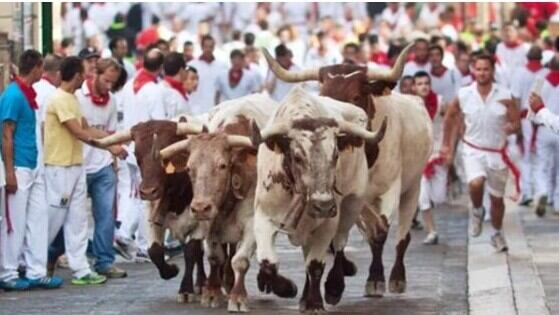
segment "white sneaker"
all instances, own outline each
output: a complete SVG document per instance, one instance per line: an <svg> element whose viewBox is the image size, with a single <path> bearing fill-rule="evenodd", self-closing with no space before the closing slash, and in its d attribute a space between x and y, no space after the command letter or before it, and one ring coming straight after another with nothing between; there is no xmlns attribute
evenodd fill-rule
<svg viewBox="0 0 559 315"><path fill-rule="evenodd" d="M477 237L481 234L482 230L483 220L485 216L485 211L486 213L484 206L483 208L482 206L481 211L476 211L476 209L471 209L470 212L470 235L473 237Z"/></svg>
<svg viewBox="0 0 559 315"><path fill-rule="evenodd" d="M503 252L508 251L508 247L505 239L501 232L496 232L491 238L490 244L499 252Z"/></svg>
<svg viewBox="0 0 559 315"><path fill-rule="evenodd" d="M434 245L438 244L438 236L437 232L430 232L423 241L423 244L426 245Z"/></svg>

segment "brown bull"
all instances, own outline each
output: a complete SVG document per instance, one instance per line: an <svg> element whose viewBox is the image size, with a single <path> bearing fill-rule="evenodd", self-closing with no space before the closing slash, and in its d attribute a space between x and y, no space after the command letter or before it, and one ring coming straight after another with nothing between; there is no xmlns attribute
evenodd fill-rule
<svg viewBox="0 0 559 315"><path fill-rule="evenodd" d="M175 277L179 271L176 265L167 263L164 258L163 237L165 219L171 212L177 217L187 208L192 199L192 187L187 172L174 172L185 165L188 158L188 154L181 154L174 156L170 164L172 167L164 169L159 156L160 149L179 141L184 140L186 134L200 132L202 127L189 124L183 119L182 123L178 124L172 121L162 121L156 120L140 123L129 130L121 131L98 141L97 145L105 147L113 144L134 141L134 155L140 170L142 180L138 187L141 199L150 201L150 211L149 215L151 244L148 253L163 279L169 279ZM197 275L196 288L201 289L206 277L204 271L202 241L198 239L193 239L183 246L185 265L185 271L179 292L179 298L189 299L195 292L192 276L195 264L197 268Z"/></svg>
<svg viewBox="0 0 559 315"><path fill-rule="evenodd" d="M365 110L369 118L370 127L377 128L381 123L382 117L387 117L389 127L383 142L379 144L368 144L365 148L369 170L369 178L367 203L371 206L364 209L359 223L369 240L373 258L370 268L366 289L366 296L383 295L385 283L382 261L382 252L386 236L386 227L394 211L399 210L396 260L390 276L390 291L400 293L405 290L406 283L404 257L410 239L409 230L417 204L421 174L430 154L432 139L431 123L422 104L415 98L390 92L402 74L404 63L411 45L403 50L392 69L388 70L375 70L353 65L336 65L294 72L285 70L264 50L264 54L272 70L278 78L287 82L318 81L322 84L321 95L342 101L349 102ZM354 265L343 257L344 240L334 240L333 247L337 255L325 285L329 303L337 303L343 292L343 276L356 273ZM380 218L376 225L369 222L372 218ZM377 212L372 216L370 211Z"/></svg>

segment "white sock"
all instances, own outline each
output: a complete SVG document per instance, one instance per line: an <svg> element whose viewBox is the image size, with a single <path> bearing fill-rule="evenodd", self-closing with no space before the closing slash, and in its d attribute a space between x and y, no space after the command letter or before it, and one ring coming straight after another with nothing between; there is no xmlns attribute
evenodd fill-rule
<svg viewBox="0 0 559 315"><path fill-rule="evenodd" d="M497 229L492 225L494 224L490 224L491 231L493 232L492 235L500 234L502 233L502 229Z"/></svg>

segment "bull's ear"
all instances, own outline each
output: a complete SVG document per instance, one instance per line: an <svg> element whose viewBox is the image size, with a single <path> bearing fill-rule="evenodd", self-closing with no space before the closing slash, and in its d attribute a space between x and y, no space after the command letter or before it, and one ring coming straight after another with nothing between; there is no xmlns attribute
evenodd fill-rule
<svg viewBox="0 0 559 315"><path fill-rule="evenodd" d="M393 90L397 83L396 82L382 81L374 81L372 82L367 83L369 84L364 85L365 90L364 92L368 94L372 94L374 96L381 96L385 95L390 94L392 90Z"/></svg>
<svg viewBox="0 0 559 315"><path fill-rule="evenodd" d="M359 147L363 145L363 141L362 139L358 137L345 134L342 134L337 137L337 144L339 152L341 152L349 148L358 147Z"/></svg>
<svg viewBox="0 0 559 315"><path fill-rule="evenodd" d="M245 148L234 154L232 161L232 166L231 189L236 199L241 200L245 199L249 192L249 191L256 179L256 152L250 148Z"/></svg>
<svg viewBox="0 0 559 315"><path fill-rule="evenodd" d="M258 146L261 144L262 140L260 129L256 123L254 119L251 119L250 124L251 131L250 138L254 148L258 149Z"/></svg>
<svg viewBox="0 0 559 315"><path fill-rule="evenodd" d="M181 123L186 123L187 121L186 117L184 116L180 116L178 122Z"/></svg>

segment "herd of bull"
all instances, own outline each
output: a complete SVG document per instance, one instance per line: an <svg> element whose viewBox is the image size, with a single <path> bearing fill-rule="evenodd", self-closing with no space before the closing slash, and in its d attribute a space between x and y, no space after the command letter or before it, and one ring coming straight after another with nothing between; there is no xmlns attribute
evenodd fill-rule
<svg viewBox="0 0 559 315"><path fill-rule="evenodd" d="M420 98L391 92L401 74L410 45L403 50L392 70L382 71L351 65L337 65L295 72L286 71L264 50L265 56L271 69L279 79L287 82L320 81L322 96L312 96L299 86L295 86L280 104L260 93L221 103L204 117L180 117L172 121L148 121L94 142L96 146L104 147L130 141L141 173L140 198L150 201L150 257L164 280L178 275L178 267L165 261L163 244L164 230L169 229L175 238L184 242L185 273L179 291L179 301L189 303L200 293L202 305L217 307L225 290L228 294L228 311L233 312L249 311L245 277L255 251L259 267L257 281L260 291L291 299L297 295L297 285L280 272L274 241L278 232L287 233L291 244L302 247L306 268L306 280L300 302L300 311L319 312L325 309L320 285L328 252L334 253L334 260L324 285L326 303L336 305L344 292L344 277L355 275L358 268L343 255L350 229L356 224L369 243L373 256L365 289L365 296L382 296L386 289L382 253L389 226L397 213L398 219L396 259L389 278L389 291L402 294L406 288L404 256L410 240L409 231L417 204L421 174L433 148L431 122ZM211 266L207 279L204 269L204 252Z"/></svg>

